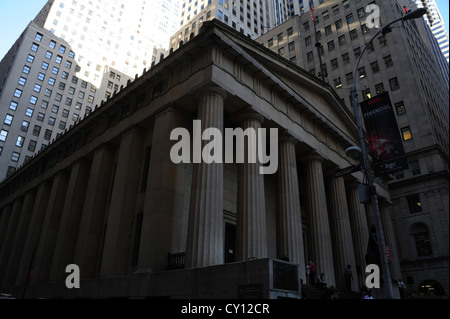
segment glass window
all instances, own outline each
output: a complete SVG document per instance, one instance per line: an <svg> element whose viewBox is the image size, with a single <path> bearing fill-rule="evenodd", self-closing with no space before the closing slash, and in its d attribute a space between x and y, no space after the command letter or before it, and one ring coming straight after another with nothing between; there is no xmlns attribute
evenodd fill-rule
<svg viewBox="0 0 450 319"><path fill-rule="evenodd" d="M34 90L33 88L34 91L39 93L40 92L42 87L40 86L42 85L36 84L34 86Z"/></svg>
<svg viewBox="0 0 450 319"><path fill-rule="evenodd" d="M399 83L397 77L393 78L389 80L391 90L398 90L399 88Z"/></svg>
<svg viewBox="0 0 450 319"><path fill-rule="evenodd" d="M45 131L44 138L45 140L49 140L51 139L52 131L48 129Z"/></svg>
<svg viewBox="0 0 450 319"><path fill-rule="evenodd" d="M26 83L27 79L23 77L20 77L18 83L19 85L24 86Z"/></svg>
<svg viewBox="0 0 450 319"><path fill-rule="evenodd" d="M37 79L41 81L43 81L45 78L45 74L40 72L39 73Z"/></svg>
<svg viewBox="0 0 450 319"><path fill-rule="evenodd" d="M59 70L59 68L55 67L52 68L52 73L56 75L58 74Z"/></svg>
<svg viewBox="0 0 450 319"><path fill-rule="evenodd" d="M22 123L21 127L21 131L26 132L27 132L30 124L30 122L24 120Z"/></svg>
<svg viewBox="0 0 450 319"><path fill-rule="evenodd" d="M50 65L46 62L43 62L41 68L45 70L47 70L49 66Z"/></svg>
<svg viewBox="0 0 450 319"><path fill-rule="evenodd" d="M55 48L56 46L56 42L52 40L51 40L49 44L50 49L51 48Z"/></svg>
<svg viewBox="0 0 450 319"><path fill-rule="evenodd" d="M0 131L0 141L6 141L7 135L8 135L8 131L7 131L3 129L1 130Z"/></svg>
<svg viewBox="0 0 450 319"><path fill-rule="evenodd" d="M11 159L12 161L17 162L18 162L20 157L20 153L16 152L13 152Z"/></svg>
<svg viewBox="0 0 450 319"><path fill-rule="evenodd" d="M396 103L395 102L395 106L397 114L397 115L401 115L406 113L406 111L403 101L400 102Z"/></svg>
<svg viewBox="0 0 450 319"><path fill-rule="evenodd" d="M30 67L25 65L23 68L22 72L25 74L29 74L29 73L31 69Z"/></svg>
<svg viewBox="0 0 450 319"><path fill-rule="evenodd" d="M427 226L423 223L415 223L417 224L413 224L411 228L411 232L414 238L417 252L418 253L418 257L423 257L430 256L432 255L431 242L430 244L429 232ZM418 212L422 211L421 205L417 205L421 203L419 202L415 204L421 209Z"/></svg>
<svg viewBox="0 0 450 319"><path fill-rule="evenodd" d="M32 117L32 116L34 112L35 111L31 108L27 108L26 113L25 112L26 116L31 117Z"/></svg>
<svg viewBox="0 0 450 319"><path fill-rule="evenodd" d="M15 89L14 93L14 97L20 98L22 94L22 90L18 89Z"/></svg>
<svg viewBox="0 0 450 319"><path fill-rule="evenodd" d="M22 136L18 136L17 140L16 141L16 146L21 148L21 146L22 148L25 140L26 139Z"/></svg>
<svg viewBox="0 0 450 319"><path fill-rule="evenodd" d="M4 121L4 124L9 125L11 125L12 122L14 117L12 115L8 114L7 114Z"/></svg>
<svg viewBox="0 0 450 319"><path fill-rule="evenodd" d="M17 109L18 103L13 101L11 101L9 106L9 110L10 109L15 111Z"/></svg>
<svg viewBox="0 0 450 319"><path fill-rule="evenodd" d="M29 151L34 152L36 148L37 142L32 140L30 140L28 148Z"/></svg>
<svg viewBox="0 0 450 319"><path fill-rule="evenodd" d="M48 83L49 85L54 86L56 81L56 79L55 79L51 77L50 76Z"/></svg>
<svg viewBox="0 0 450 319"><path fill-rule="evenodd" d="M38 33L36 33L35 40L40 42L42 40L43 36L42 34Z"/></svg>
<svg viewBox="0 0 450 319"><path fill-rule="evenodd" d="M60 45L59 52L63 53L64 54L66 50L66 47L62 45Z"/></svg>
<svg viewBox="0 0 450 319"><path fill-rule="evenodd" d="M51 59L53 54L51 51L47 51L45 56L47 59Z"/></svg>
<svg viewBox="0 0 450 319"><path fill-rule="evenodd" d="M408 126L406 127L405 127L401 129L402 135L404 141L407 141L412 139L412 134L409 126Z"/></svg>
<svg viewBox="0 0 450 319"><path fill-rule="evenodd" d="M409 162L409 167L411 172L413 176L420 175L421 173L421 171L420 166L418 161L413 161Z"/></svg>
<svg viewBox="0 0 450 319"><path fill-rule="evenodd" d="M39 45L35 43L33 43L31 47L31 51L36 52L38 51L39 47Z"/></svg>
<svg viewBox="0 0 450 319"><path fill-rule="evenodd" d="M57 55L56 59L55 60L56 63L60 64L62 62L63 58L62 56Z"/></svg>
<svg viewBox="0 0 450 319"><path fill-rule="evenodd" d="M32 55L30 54L28 55L26 60L28 61L26 62L33 63L35 57Z"/></svg>
<svg viewBox="0 0 450 319"><path fill-rule="evenodd" d="M31 103L29 104L36 105L38 98L35 96L31 96L29 102Z"/></svg>

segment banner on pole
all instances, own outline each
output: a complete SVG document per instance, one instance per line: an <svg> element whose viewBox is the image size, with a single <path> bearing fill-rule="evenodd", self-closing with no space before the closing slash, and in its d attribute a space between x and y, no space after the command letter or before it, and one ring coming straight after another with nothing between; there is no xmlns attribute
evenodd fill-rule
<svg viewBox="0 0 450 319"><path fill-rule="evenodd" d="M372 158L374 172L376 177L380 177L394 172L406 169L407 165L404 150L393 109L390 100L388 92L385 92L361 103L361 108L366 129L369 146L369 151Z"/></svg>

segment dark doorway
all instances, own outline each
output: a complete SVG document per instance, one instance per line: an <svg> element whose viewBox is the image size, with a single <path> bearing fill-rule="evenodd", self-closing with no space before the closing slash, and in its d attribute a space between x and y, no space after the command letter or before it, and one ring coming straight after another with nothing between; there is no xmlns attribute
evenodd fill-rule
<svg viewBox="0 0 450 319"><path fill-rule="evenodd" d="M236 226L232 224L228 223L225 223L225 263L230 263L235 261L235 244L236 230Z"/></svg>

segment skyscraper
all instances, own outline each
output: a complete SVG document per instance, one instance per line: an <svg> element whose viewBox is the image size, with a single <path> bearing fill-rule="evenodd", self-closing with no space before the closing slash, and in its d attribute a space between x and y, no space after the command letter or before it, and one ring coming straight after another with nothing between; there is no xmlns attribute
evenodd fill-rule
<svg viewBox="0 0 450 319"><path fill-rule="evenodd" d="M165 53L169 43L169 35L175 27L174 21L178 21L178 0L153 1L133 0L129 1L83 0L49 0L2 60L0 66L0 106L0 180L11 174L51 141L59 136L116 92L130 80L141 74L159 60Z"/></svg>
<svg viewBox="0 0 450 319"><path fill-rule="evenodd" d="M388 91L393 106L406 155L409 169L397 172L387 180L393 205L389 216L384 216L394 220L402 269L402 278L407 278L415 289L424 289L430 281L445 288L448 294L448 217L449 213L448 198L449 114L448 65L446 78L433 50L433 45L427 31L428 25L422 19L407 21L393 25L392 31L380 36L369 45L361 60L357 74L359 102ZM348 107L352 109L349 90L353 85L353 71L357 60L366 44L378 30L368 27L366 7L371 4L371 0L353 1L329 0L319 4L315 3L315 18L314 27L310 14L303 14L286 21L278 27L260 37L257 41L297 65L319 77L321 71L325 73L325 81L332 85ZM393 21L404 14L403 7L408 1L386 1L379 5L381 22Z"/></svg>
<svg viewBox="0 0 450 319"><path fill-rule="evenodd" d="M443 55L444 55L448 64L449 61L449 40L448 35L445 29L444 22L440 12L434 0L414 0L418 7L422 7L428 10L426 16L425 14L425 19L438 43Z"/></svg>

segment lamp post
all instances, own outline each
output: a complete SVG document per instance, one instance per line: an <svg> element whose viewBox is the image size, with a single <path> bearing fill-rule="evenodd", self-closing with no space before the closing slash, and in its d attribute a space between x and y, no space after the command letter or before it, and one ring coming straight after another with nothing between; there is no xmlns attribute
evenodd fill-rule
<svg viewBox="0 0 450 319"><path fill-rule="evenodd" d="M364 135L358 108L357 89L357 77L358 67L362 57L370 44L380 33L385 34L391 31L390 25L400 21L420 18L426 13L426 9L420 8L409 13L404 16L389 23L376 33L365 46L358 59L354 69L354 85L351 89L351 99L358 129L360 144L360 149L356 147L351 147L346 150L348 156L354 159L361 159L369 188L370 198L370 202L372 211L373 221L376 230L379 247L379 252L381 260L381 265L384 278L385 299L393 299L393 291L389 265L385 249L386 248L383 229L381 222L376 191L374 184L374 180L368 158Z"/></svg>

